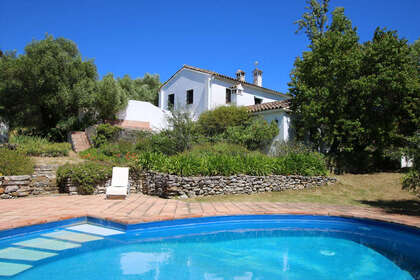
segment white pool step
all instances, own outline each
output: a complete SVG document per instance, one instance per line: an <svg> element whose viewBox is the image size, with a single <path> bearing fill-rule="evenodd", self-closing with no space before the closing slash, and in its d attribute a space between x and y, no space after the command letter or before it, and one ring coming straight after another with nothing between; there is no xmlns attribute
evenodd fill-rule
<svg viewBox="0 0 420 280"><path fill-rule="evenodd" d="M82 225L71 226L73 227L69 227L66 229L77 231L93 234L103 236L108 236L120 234L123 234L124 232L116 230L98 226L93 225L89 224L80 224Z"/></svg>
<svg viewBox="0 0 420 280"><path fill-rule="evenodd" d="M9 247L0 250L0 258L5 259L15 260L36 261L58 255L55 253L45 252L36 250L19 248L13 247Z"/></svg>
<svg viewBox="0 0 420 280"><path fill-rule="evenodd" d="M12 263L0 262L0 276L13 276L19 273L32 267L31 265L21 264L16 263Z"/></svg>
<svg viewBox="0 0 420 280"><path fill-rule="evenodd" d="M64 231L59 231L53 232L46 234L41 235L43 236L50 237L63 240L69 241L82 243L86 242L99 240L103 239L103 238L99 236L89 235L90 234L72 232L62 230Z"/></svg>
<svg viewBox="0 0 420 280"><path fill-rule="evenodd" d="M11 244L15 246L21 246L26 248L14 247L9 247L0 249L0 259L5 260L6 261L0 262L0 277L4 276L8 277L16 275L32 267L32 265L12 262L15 261L23 261L34 262L51 257L57 256L60 251L81 247L82 243L105 239L103 236L110 236L124 233L124 232L99 226L88 224L82 224L44 234L39 237ZM56 252L58 253L41 251L42 250L58 251Z"/></svg>
<svg viewBox="0 0 420 280"><path fill-rule="evenodd" d="M80 244L64 241L50 239L42 238L34 238L36 239L32 239L12 244L15 245L34 248L51 250L56 251L60 251L68 249L76 248L81 246Z"/></svg>

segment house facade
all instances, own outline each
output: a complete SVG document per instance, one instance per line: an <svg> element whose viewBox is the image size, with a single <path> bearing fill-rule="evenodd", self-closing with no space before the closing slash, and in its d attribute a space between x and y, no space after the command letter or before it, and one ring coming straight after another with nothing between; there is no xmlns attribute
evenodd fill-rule
<svg viewBox="0 0 420 280"><path fill-rule="evenodd" d="M246 106L250 114L259 115L269 122L275 122L279 129L279 134L275 137L274 141L288 141L292 136L290 125L289 102L290 96L262 86L262 71L256 68L253 72L253 83L245 81L245 71L237 70L235 78L192 66L184 65L162 85L159 91L159 108L148 102L130 100L126 108L117 114L118 124L122 127L137 129L149 129L157 131L168 127L167 119L170 115L170 110L188 111L193 119L197 120L201 113L222 106Z"/></svg>
<svg viewBox="0 0 420 280"><path fill-rule="evenodd" d="M290 125L290 119L288 103L290 96L284 94L277 91L262 87L262 71L256 68L253 72L253 83L245 81L245 72L241 70L236 71L236 78L231 77L212 71L206 70L192 66L184 65L161 86L159 93L159 107L163 110L181 110L190 112L192 118L197 120L201 113L214 109L220 106L246 106L251 113L256 115L260 115L269 122L276 122L280 131L275 140L280 141L288 141L292 135Z"/></svg>

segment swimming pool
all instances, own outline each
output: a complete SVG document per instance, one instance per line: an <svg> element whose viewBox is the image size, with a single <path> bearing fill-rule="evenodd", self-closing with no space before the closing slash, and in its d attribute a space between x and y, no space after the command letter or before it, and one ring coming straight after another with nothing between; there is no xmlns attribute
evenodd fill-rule
<svg viewBox="0 0 420 280"><path fill-rule="evenodd" d="M204 279L344 279L420 279L420 229L369 220L322 216L292 215L257 215L199 218L129 225L124 225L87 217L0 232L0 279Z"/></svg>

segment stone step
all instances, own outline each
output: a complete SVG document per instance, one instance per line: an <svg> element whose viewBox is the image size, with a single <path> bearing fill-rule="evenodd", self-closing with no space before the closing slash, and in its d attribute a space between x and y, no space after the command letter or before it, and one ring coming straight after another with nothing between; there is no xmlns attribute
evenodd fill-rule
<svg viewBox="0 0 420 280"><path fill-rule="evenodd" d="M73 149L76 153L83 151L89 148L90 148L90 146L86 133L82 131L71 132L71 136L70 138Z"/></svg>

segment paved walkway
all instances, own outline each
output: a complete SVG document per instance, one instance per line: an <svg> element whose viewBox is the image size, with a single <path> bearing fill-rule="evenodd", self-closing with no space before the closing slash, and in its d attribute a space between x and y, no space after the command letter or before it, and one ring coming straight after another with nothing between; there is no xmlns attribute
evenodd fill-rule
<svg viewBox="0 0 420 280"><path fill-rule="evenodd" d="M57 196L24 198L0 201L0 230L85 216L91 216L126 224L194 217L251 214L310 214L368 218L410 225L420 228L420 217L394 214L390 214L379 208L367 207L339 206L304 203L243 202L187 202L176 200L163 199L139 194L132 194L125 200L105 200L105 195L87 196Z"/></svg>

